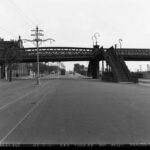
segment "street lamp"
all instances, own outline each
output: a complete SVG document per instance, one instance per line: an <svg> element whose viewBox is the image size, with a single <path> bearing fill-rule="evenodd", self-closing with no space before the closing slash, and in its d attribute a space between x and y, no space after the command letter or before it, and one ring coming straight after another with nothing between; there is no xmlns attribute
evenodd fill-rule
<svg viewBox="0 0 150 150"><path fill-rule="evenodd" d="M96 46L98 43L98 39L100 36L100 35L97 31L94 35L94 36L96 40Z"/></svg>
<svg viewBox="0 0 150 150"><path fill-rule="evenodd" d="M33 42L34 43L35 42L36 43L37 55L37 73L36 84L39 85L40 84L39 69L40 69L39 66L39 44L41 44L43 42L50 40L50 44L52 41L56 41L55 40L50 38L43 40L38 37L40 36L44 36L44 34L40 33L44 31L43 30L39 30L38 26L36 26L36 30L30 30L36 33L32 34L31 35L31 36L35 36L35 39L31 40L25 39L22 40L29 42Z"/></svg>
<svg viewBox="0 0 150 150"><path fill-rule="evenodd" d="M97 31L92 37L93 45L94 47L94 41L97 46L98 43L98 39L100 36L100 35Z"/></svg>
<svg viewBox="0 0 150 150"><path fill-rule="evenodd" d="M94 48L94 36L92 36L93 46Z"/></svg>
<svg viewBox="0 0 150 150"><path fill-rule="evenodd" d="M122 48L122 44L120 43L124 40L120 39L118 41L120 44L120 50Z"/></svg>

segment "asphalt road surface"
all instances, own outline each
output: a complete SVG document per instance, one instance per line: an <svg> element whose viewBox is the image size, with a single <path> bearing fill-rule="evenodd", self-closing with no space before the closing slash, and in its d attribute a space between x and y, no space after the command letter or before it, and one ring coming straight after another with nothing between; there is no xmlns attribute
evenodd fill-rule
<svg viewBox="0 0 150 150"><path fill-rule="evenodd" d="M33 80L18 80L11 83L0 81L0 143L3 144L130 144L150 143L150 87L147 87L135 84L126 84L106 83L95 80L77 79L79 80L66 80L64 79L60 80L57 79L53 80L42 80L40 86L35 85Z"/></svg>

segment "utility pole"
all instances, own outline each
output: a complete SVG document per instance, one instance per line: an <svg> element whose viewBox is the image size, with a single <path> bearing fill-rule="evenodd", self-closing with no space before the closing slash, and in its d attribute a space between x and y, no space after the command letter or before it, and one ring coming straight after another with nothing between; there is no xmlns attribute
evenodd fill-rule
<svg viewBox="0 0 150 150"><path fill-rule="evenodd" d="M50 38L43 40L38 37L43 36L44 36L43 32L42 34L43 30L39 30L38 26L37 25L35 30L30 30L35 33L30 35L35 37L35 39L31 40L26 39L22 39L25 41L32 42L34 43L35 41L37 52L37 69L36 84L39 85L40 83L40 78L39 71L40 73L39 62L39 46L41 43L49 40L51 43L51 41L55 41L55 40Z"/></svg>
<svg viewBox="0 0 150 150"><path fill-rule="evenodd" d="M44 35L40 32L43 32L43 30L39 30L38 26L36 26L36 30L31 30L31 31L36 33L32 34L31 35L31 36L35 36L35 39L37 51L37 82L36 82L38 86L40 84L39 73L39 43L41 39L39 39L39 36L43 36Z"/></svg>

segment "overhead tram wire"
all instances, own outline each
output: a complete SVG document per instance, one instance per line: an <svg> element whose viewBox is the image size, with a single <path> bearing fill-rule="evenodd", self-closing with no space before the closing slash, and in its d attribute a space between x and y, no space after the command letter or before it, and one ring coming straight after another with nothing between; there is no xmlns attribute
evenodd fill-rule
<svg viewBox="0 0 150 150"><path fill-rule="evenodd" d="M37 18L37 16L36 18L34 14L34 17L32 13L33 18L31 20L31 17L27 16L25 12L24 14L24 12L20 7L19 8L17 4L16 6L16 3L12 0L8 0L11 4L12 6L16 8L15 10L21 13L19 13L21 17L22 15L23 17L25 22L27 22L26 27L28 23L28 26L29 24L28 28L31 27L31 23L33 27L34 26L37 25L37 24L41 26L41 24ZM28 8L30 8L29 6ZM30 14L31 16L31 13Z"/></svg>
<svg viewBox="0 0 150 150"><path fill-rule="evenodd" d="M16 11L18 16L19 15L20 16L22 20L24 20L25 23L23 23L27 26L28 23L28 27L35 26L36 23L27 16L20 7L16 5L16 3L12 0L7 0Z"/></svg>
<svg viewBox="0 0 150 150"><path fill-rule="evenodd" d="M0 26L0 30L1 30L10 35L11 37L16 39L17 38L19 37L15 34L7 30ZM0 38L4 38L2 37L0 37Z"/></svg>
<svg viewBox="0 0 150 150"><path fill-rule="evenodd" d="M8 0L10 3L11 1L11 3L15 8L16 6L16 10L18 10L24 18L25 18L31 23L32 22L33 25L35 25L35 22L32 20L30 19L32 18L30 18L25 14L27 13L23 13L25 12L12 0Z"/></svg>
<svg viewBox="0 0 150 150"><path fill-rule="evenodd" d="M20 16L23 21L24 25L26 25L26 27L30 28L28 27L32 25L28 23L30 22L28 22L24 19L22 17L20 13L20 12L15 9L16 12L18 16ZM11 3L11 6L13 6L13 9L14 11L14 7ZM9 0L6 1L11 2ZM28 24L28 25L27 26L27 24ZM23 25L23 27L24 27L24 26Z"/></svg>
<svg viewBox="0 0 150 150"><path fill-rule="evenodd" d="M13 32L8 30L2 26L0 26L0 30L3 32L4 32L8 35L12 37L14 39L18 39L19 34L18 36L17 34ZM2 36L2 32L0 35L0 38L4 39L2 38L4 38L5 41L5 37L3 37ZM9 40L10 40L10 39L9 38Z"/></svg>
<svg viewBox="0 0 150 150"><path fill-rule="evenodd" d="M35 26L35 23L37 26L37 23L40 24L37 18L35 17L34 16L35 20L34 21L24 13L24 12L20 7L19 8L17 4L16 6L16 3L12 0L7 0L11 5L16 12L18 16L20 16L22 20L25 20L23 22L28 28L32 26L30 25ZM0 26L1 29L9 34L13 37L15 37L17 36L12 33L8 31L1 27ZM36 19L36 24L35 22Z"/></svg>
<svg viewBox="0 0 150 150"><path fill-rule="evenodd" d="M42 28L47 28L48 29L45 25L41 24L41 23L38 18L35 14L36 13L32 13L32 11L30 11L30 16L31 14L33 19L34 18L35 23L36 21L36 26L37 24ZM28 5L29 10L32 10L33 9L29 6ZM9 0L12 1L14 0ZM28 18L29 18L29 17L28 16ZM45 45L45 44L44 43L44 45Z"/></svg>
<svg viewBox="0 0 150 150"><path fill-rule="evenodd" d="M34 13L31 11L30 11L30 15L33 16L31 17L35 19L33 20L37 23L36 26L37 24L42 28L41 24L38 18L37 17L36 15L35 17L35 13ZM28 9L31 10L33 9L29 6L28 5Z"/></svg>

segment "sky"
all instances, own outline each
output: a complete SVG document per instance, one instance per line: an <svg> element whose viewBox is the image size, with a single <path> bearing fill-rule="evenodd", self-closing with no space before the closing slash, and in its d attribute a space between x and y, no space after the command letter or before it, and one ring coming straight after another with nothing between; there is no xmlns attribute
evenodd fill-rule
<svg viewBox="0 0 150 150"><path fill-rule="evenodd" d="M51 43L47 42L42 44L41 46L59 46L92 47L93 43L92 37L97 31L99 34L98 43L102 46L107 48L115 44L119 47L118 39L122 39L122 48L150 48L150 10L149 8L150 4L150 0L0 0L0 37L6 40L14 39L18 39L19 34L23 39L30 39L34 38L30 36L32 30L38 25L40 29L44 30L44 35L43 39L50 38L55 39L55 42ZM150 64L150 62L127 62L129 69L134 70L139 69L141 64L142 69L146 69L146 64ZM72 69L74 63L78 63L76 62L68 62L63 64L65 64L67 70ZM30 47L34 46L33 44L25 43L24 44L25 47ZM89 62L78 62L86 66L87 66Z"/></svg>

